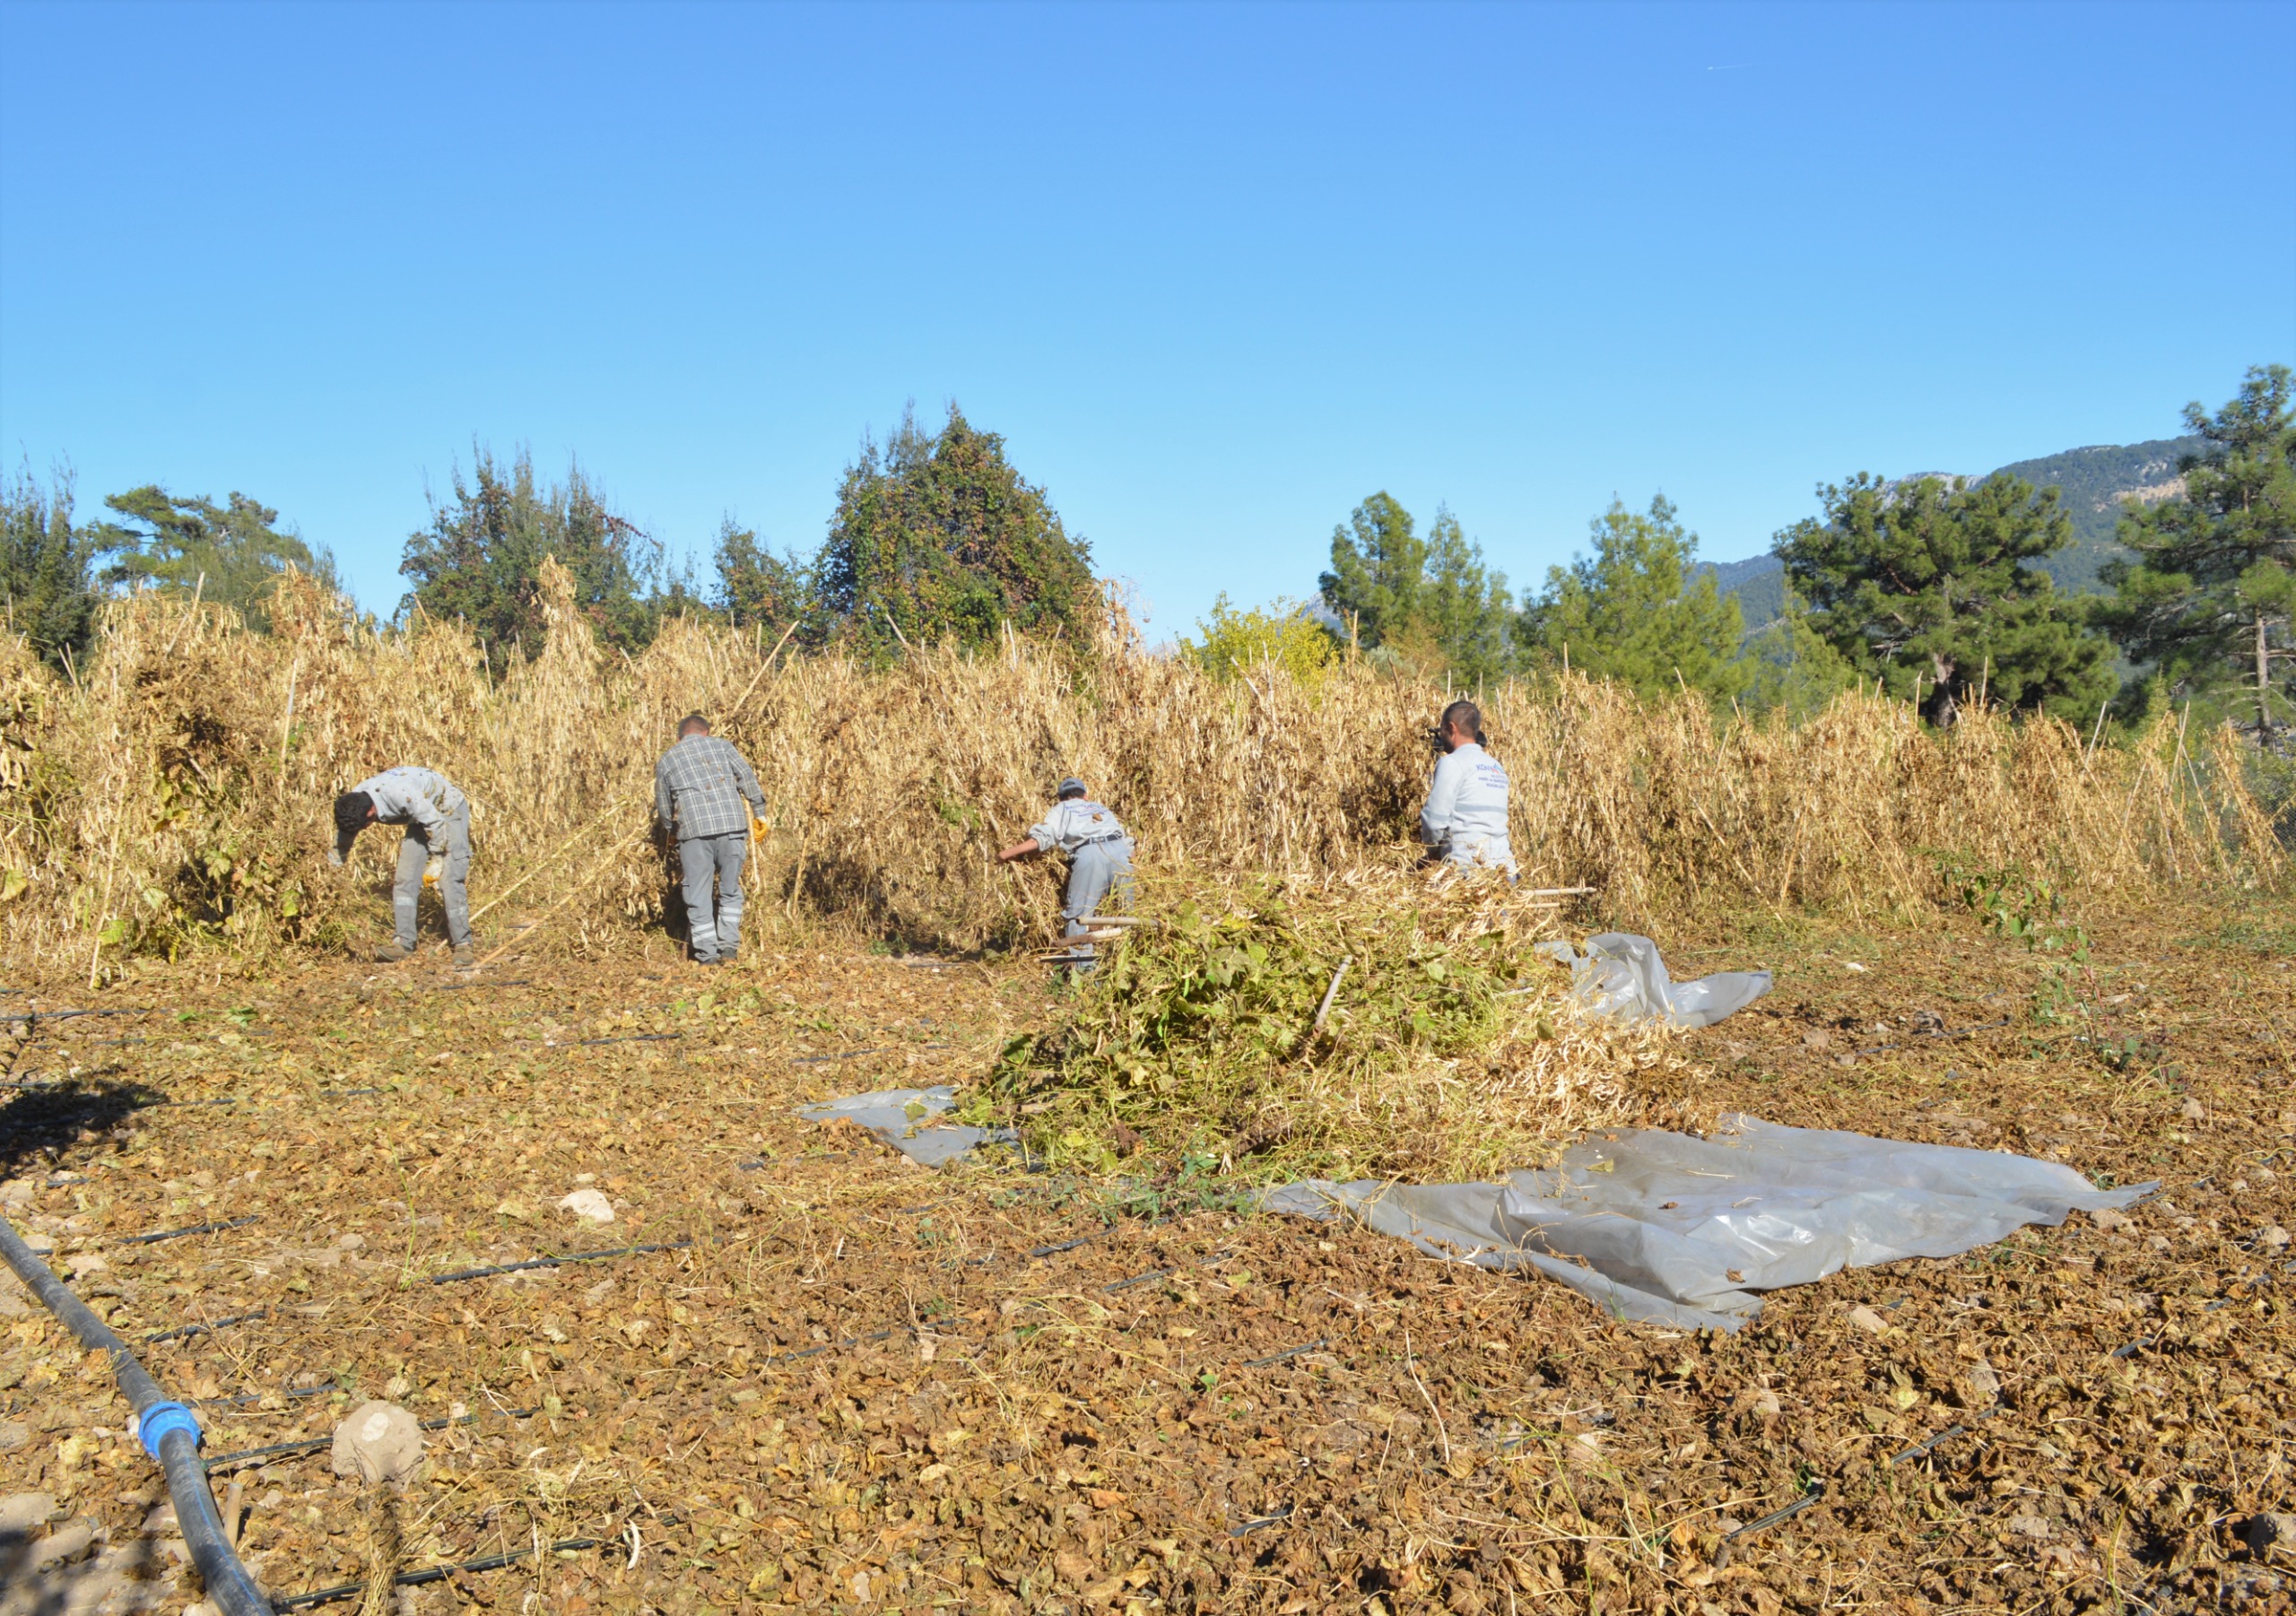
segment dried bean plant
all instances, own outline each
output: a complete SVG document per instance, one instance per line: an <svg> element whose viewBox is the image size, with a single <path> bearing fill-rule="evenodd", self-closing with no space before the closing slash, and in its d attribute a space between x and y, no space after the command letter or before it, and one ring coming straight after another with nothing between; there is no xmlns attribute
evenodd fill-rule
<svg viewBox="0 0 2296 1616"><path fill-rule="evenodd" d="M635 946L671 917L672 853L651 837L651 766L683 712L700 708L753 759L770 800L747 881L761 925L841 925L916 946L970 950L1048 939L1057 899L1052 870L998 865L993 847L1023 833L1063 774L1082 774L1135 832L1147 872L1345 871L1405 840L1431 762L1425 736L1444 690L1349 664L1309 687L1268 666L1224 682L1145 650L1115 608L1086 655L1010 636L987 653L921 647L893 669L780 652L761 635L679 621L636 658L603 651L555 564L546 566L547 647L497 681L468 632L434 621L380 629L304 578L282 582L265 635L217 608L147 593L110 605L96 652L66 680L49 673L13 638L0 641L0 913L10 969L23 980L104 975L142 954L204 951L253 968L278 949L361 947L381 934L392 838L366 836L346 872L327 866L329 799L371 771L407 761L439 768L476 804L473 893L488 947L530 925L526 946L593 952ZM1941 856L2047 870L2067 886L2141 895L2182 882L2279 883L2287 864L2270 822L2242 786L2234 743L2163 719L2126 745L2091 748L2066 725L1972 711L1949 736L1927 731L1907 705L1855 691L1801 726L1719 717L1696 697L1644 703L1618 687L1565 675L1483 691L1493 747L1514 778L1514 844L1529 885L1595 885L1604 918L1648 929L1701 908L1816 906L1863 916L1934 899Z"/></svg>

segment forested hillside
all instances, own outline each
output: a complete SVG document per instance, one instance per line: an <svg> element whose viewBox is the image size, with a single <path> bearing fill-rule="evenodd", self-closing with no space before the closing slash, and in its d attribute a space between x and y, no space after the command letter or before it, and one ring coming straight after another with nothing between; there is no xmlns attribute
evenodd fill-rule
<svg viewBox="0 0 2296 1616"><path fill-rule="evenodd" d="M2043 563L2060 588L2075 593L2100 593L2100 571L2109 559L2127 553L2115 538L2116 528L2131 499L2150 502L2172 496L2182 490L2178 467L2181 457L2199 453L2205 446L2199 437L2187 437L2129 445L2088 447L2004 466L1993 474L2013 474L2036 486L2058 486L2075 535L2074 543Z"/></svg>
<svg viewBox="0 0 2296 1616"><path fill-rule="evenodd" d="M2109 560L2126 552L2113 535L2121 516L2131 498L2148 501L2172 496L2181 487L2177 468L2182 456L2199 452L2202 439L2192 436L2121 446L2092 446L2004 465L1987 476L2012 475L2036 487L2058 487L2075 536L2072 545L2039 563L2063 591L2081 594L2101 593L2100 570ZM1768 552L1735 561L1708 564L1720 592L1737 597L1748 634L1776 620L1784 608L1783 563Z"/></svg>

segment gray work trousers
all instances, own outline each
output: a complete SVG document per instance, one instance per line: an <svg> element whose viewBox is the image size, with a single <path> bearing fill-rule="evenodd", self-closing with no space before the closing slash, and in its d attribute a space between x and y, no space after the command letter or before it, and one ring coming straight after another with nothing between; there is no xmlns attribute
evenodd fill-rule
<svg viewBox="0 0 2296 1616"><path fill-rule="evenodd" d="M411 951L416 947L418 901L426 866L433 852L443 851L446 862L439 883L452 946L458 949L472 945L466 880L471 861L470 812L466 803L446 820L439 834L438 847L420 824L409 824L399 848L393 893L395 935L400 947Z"/></svg>
<svg viewBox="0 0 2296 1616"><path fill-rule="evenodd" d="M744 899L741 880L747 847L746 832L682 839L679 844L684 902L693 959L704 962L733 958L738 953Z"/></svg>
<svg viewBox="0 0 2296 1616"><path fill-rule="evenodd" d="M1120 905L1130 899L1133 841L1126 837L1082 846L1073 854L1063 912L1066 938L1079 938L1088 930L1087 920L1095 915L1101 902L1113 892ZM1089 954L1094 951L1089 943L1076 945L1072 951Z"/></svg>

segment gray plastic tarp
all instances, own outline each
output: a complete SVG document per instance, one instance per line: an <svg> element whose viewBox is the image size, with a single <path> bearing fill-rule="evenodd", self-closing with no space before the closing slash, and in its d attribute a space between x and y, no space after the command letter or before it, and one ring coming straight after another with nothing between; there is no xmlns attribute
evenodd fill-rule
<svg viewBox="0 0 2296 1616"><path fill-rule="evenodd" d="M940 1166L982 1144L1014 1143L1016 1138L1010 1128L987 1129L938 1120L954 1103L954 1090L947 1084L922 1090L896 1090L847 1097L798 1108L798 1116L822 1123L839 1117L848 1118L906 1155L926 1166Z"/></svg>
<svg viewBox="0 0 2296 1616"><path fill-rule="evenodd" d="M1574 992L1596 1013L1632 1020L1658 1019L1684 1029L1703 1028L1743 1009L1770 991L1773 978L1769 971L1718 973L1684 983L1674 983L1653 940L1638 934L1608 933L1588 937L1584 956L1561 941L1539 944L1539 951L1571 969Z"/></svg>
<svg viewBox="0 0 2296 1616"><path fill-rule="evenodd" d="M1278 1187L1262 1197L1266 1209L1315 1217L1353 1216L1373 1229L1408 1239L1430 1255L1499 1269L1531 1268L1567 1283L1620 1316L1685 1327L1735 1330L1760 1311L1760 1292L1814 1281L1844 1266L1869 1266L1909 1256L1949 1257L1998 1240L2024 1224L2060 1224L2070 1211L2126 1207L2157 1185L2099 1191L2070 1167L2015 1155L1781 1126L1733 1113L1709 1139L1648 1129L1592 1136L1569 1148L1557 1168L1518 1170L1502 1184L1423 1186L1310 1181Z"/></svg>

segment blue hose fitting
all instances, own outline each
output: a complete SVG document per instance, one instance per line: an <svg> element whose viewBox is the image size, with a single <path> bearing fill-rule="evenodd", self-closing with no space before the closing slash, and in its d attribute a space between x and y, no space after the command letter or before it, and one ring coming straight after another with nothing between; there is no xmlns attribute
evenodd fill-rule
<svg viewBox="0 0 2296 1616"><path fill-rule="evenodd" d="M182 1431L191 1438L195 1449L203 1440L202 1429L189 1409L180 1402L164 1401L148 1406L139 1416L138 1433L143 1446L154 1462L161 1461L161 1439L170 1431Z"/></svg>

